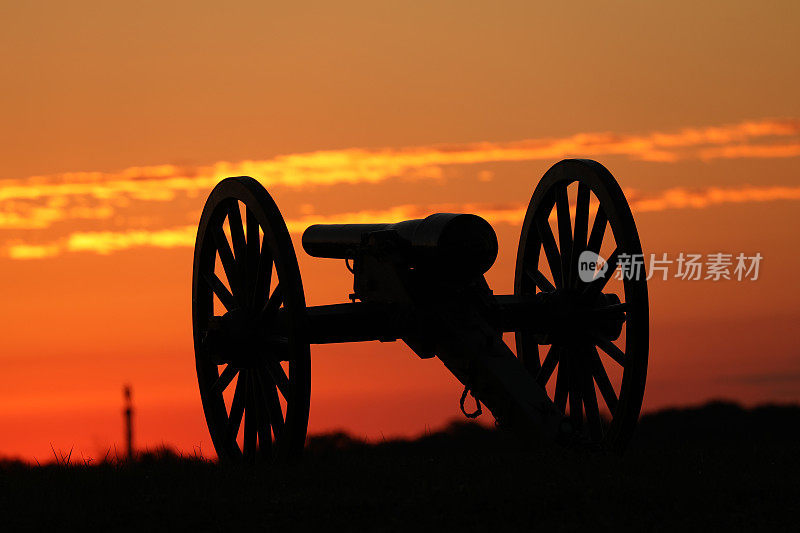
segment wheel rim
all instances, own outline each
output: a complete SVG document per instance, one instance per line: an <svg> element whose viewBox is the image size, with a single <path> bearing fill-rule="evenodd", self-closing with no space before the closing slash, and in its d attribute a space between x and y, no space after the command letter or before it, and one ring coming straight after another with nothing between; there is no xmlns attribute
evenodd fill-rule
<svg viewBox="0 0 800 533"><path fill-rule="evenodd" d="M580 434L593 442L621 450L627 443L638 419L644 394L649 344L649 317L645 266L642 258L640 276L618 280L612 274L618 262L642 254L638 233L629 207L617 182L604 166L590 160L564 160L552 167L538 184L527 211L520 240L515 276L515 294L527 296L544 291L558 310L553 331L545 336L537 336L527 331L516 331L517 353L526 368L548 392L552 400L570 419ZM608 259L607 275L587 282L579 276L578 259L586 249ZM570 195L574 196L574 216L570 211ZM550 346L540 355L539 344ZM594 204L598 210L591 214Z"/></svg>
<svg viewBox="0 0 800 533"><path fill-rule="evenodd" d="M251 177L226 178L216 186L208 198L201 216L195 248L193 280L193 325L196 368L205 417L217 455L223 461L249 461L292 457L301 453L305 442L310 398L310 352L306 332L306 308L297 260L288 231L276 205L264 188Z"/></svg>

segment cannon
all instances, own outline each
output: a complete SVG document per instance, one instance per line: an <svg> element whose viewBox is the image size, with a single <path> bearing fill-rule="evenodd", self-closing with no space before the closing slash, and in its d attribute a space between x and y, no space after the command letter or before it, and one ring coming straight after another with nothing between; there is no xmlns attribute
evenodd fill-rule
<svg viewBox="0 0 800 533"><path fill-rule="evenodd" d="M636 275L612 276L620 259L643 256L633 215L618 183L606 168L592 160L568 159L553 165L537 184L525 214L519 242L512 294L494 294L484 277L498 255L498 240L490 223L473 214L436 213L421 219L379 224L311 225L302 236L303 249L312 257L342 259L353 275L353 291L344 303L307 307L295 250L285 223L269 193L253 177L224 178L210 193L200 219L194 253L192 311L196 370L205 418L218 457L224 461L286 460L300 456L306 440L311 394L311 344L402 340L422 359L437 358L464 386L459 405L466 416L476 416L485 406L498 424L533 438L622 450L630 438L638 419L644 394L649 344L649 314L646 276ZM475 412L467 412L464 401L473 396ZM514 334L515 351L505 342L504 334Z"/></svg>

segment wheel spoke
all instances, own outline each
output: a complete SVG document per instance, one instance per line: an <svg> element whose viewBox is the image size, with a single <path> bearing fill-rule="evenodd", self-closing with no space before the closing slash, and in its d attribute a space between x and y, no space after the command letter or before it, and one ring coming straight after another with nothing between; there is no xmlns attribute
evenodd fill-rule
<svg viewBox="0 0 800 533"><path fill-rule="evenodd" d="M253 460L257 449L257 430L256 391L254 385L254 377L251 372L248 372L247 379L247 384L246 407L244 418L244 425L243 452L246 459Z"/></svg>
<svg viewBox="0 0 800 533"><path fill-rule="evenodd" d="M583 417L582 406L581 381L584 370L581 365L578 357L574 357L578 354L574 354L570 359L569 392L570 419L574 428L581 428Z"/></svg>
<svg viewBox="0 0 800 533"><path fill-rule="evenodd" d="M247 391L246 376L246 372L241 372L237 381L227 426L227 436L236 448L236 438L238 434L245 408L245 398Z"/></svg>
<svg viewBox="0 0 800 533"><path fill-rule="evenodd" d="M595 253L599 253L602 243L607 222L607 216L602 206L598 206L597 212L595 216L591 232L586 249Z"/></svg>
<svg viewBox="0 0 800 533"><path fill-rule="evenodd" d="M221 226L215 226L212 231L216 247L228 281L233 293L238 294L240 290L239 279L235 260L229 244Z"/></svg>
<svg viewBox="0 0 800 533"><path fill-rule="evenodd" d="M260 244L259 225L254 213L248 208L246 208L246 258L245 279L250 283L246 288L249 295L247 304L254 308L255 289L258 278L258 274Z"/></svg>
<svg viewBox="0 0 800 533"><path fill-rule="evenodd" d="M261 247L261 251L259 255L253 292L253 307L256 309L266 301L265 295L269 295L273 264L272 257L268 245L267 240L265 235Z"/></svg>
<svg viewBox="0 0 800 533"><path fill-rule="evenodd" d="M231 311L238 307L236 300L232 294L216 275L214 272L203 272L202 277L207 284L217 296L220 301L226 309L226 310Z"/></svg>
<svg viewBox="0 0 800 533"><path fill-rule="evenodd" d="M587 244L588 220L589 211L590 191L589 185L579 181L576 205L576 209L574 233L571 264L572 280L573 287L579 285L578 268L578 263L580 255L586 248Z"/></svg>
<svg viewBox="0 0 800 533"><path fill-rule="evenodd" d="M277 386L284 398L288 399L290 383L280 363L276 360L270 357L267 357L266 362L266 369L272 381Z"/></svg>
<svg viewBox="0 0 800 533"><path fill-rule="evenodd" d="M607 374L596 348L593 345L590 350L591 352L590 356L592 369L592 373L606 405L612 414L612 417L618 402L616 394Z"/></svg>
<svg viewBox="0 0 800 533"><path fill-rule="evenodd" d="M617 362L620 366L625 367L626 357L624 352L610 340L596 335L593 339L598 347L602 349L607 355Z"/></svg>
<svg viewBox="0 0 800 533"><path fill-rule="evenodd" d="M278 283L275 288L275 289L264 306L261 312L261 321L264 322L273 318L282 303L282 293L280 283Z"/></svg>
<svg viewBox="0 0 800 533"><path fill-rule="evenodd" d="M537 230L546 255L547 261L556 286L559 288L563 287L562 280L562 276L559 253L557 245L551 229L546 217L542 217L536 221Z"/></svg>
<svg viewBox="0 0 800 533"><path fill-rule="evenodd" d="M584 290L584 294L585 300L591 302L596 300L614 274L617 266L619 253L618 249L615 249L607 260L607 265L608 267L604 275L595 277L594 280L589 283Z"/></svg>
<svg viewBox="0 0 800 533"><path fill-rule="evenodd" d="M244 230L238 200L233 200L228 209L228 218L232 242L235 255L235 259L241 270L243 270L245 255L245 241Z"/></svg>
<svg viewBox="0 0 800 533"><path fill-rule="evenodd" d="M572 231L567 188L567 183L565 183L556 189L557 224L559 237L559 247L561 262L562 277L563 287L568 288L572 286L572 273L570 267L573 243L572 242Z"/></svg>
<svg viewBox="0 0 800 533"><path fill-rule="evenodd" d="M591 438L596 442L601 440L603 435L602 423L599 411L594 383L591 374L587 371L581 372L583 388L582 392L583 402L585 408L585 412ZM590 355L587 351L586 355Z"/></svg>
<svg viewBox="0 0 800 533"><path fill-rule="evenodd" d="M271 457L272 439L269 423L269 414L266 408L266 403L260 376L255 372L251 383L254 388L254 393L255 399L254 404L256 413L258 449L260 455L266 458Z"/></svg>
<svg viewBox="0 0 800 533"><path fill-rule="evenodd" d="M214 394L216 394L224 392L238 373L239 369L234 367L232 364L228 364L226 367L212 386L210 391Z"/></svg>
<svg viewBox="0 0 800 533"><path fill-rule="evenodd" d="M566 405L569 382L569 369L568 354L565 350L560 356L556 381L556 385L554 397L554 402L563 414L566 412Z"/></svg>
<svg viewBox="0 0 800 533"><path fill-rule="evenodd" d="M539 289L543 292L554 292L555 288L551 282L537 269L530 267L525 269L526 275L531 278Z"/></svg>
<svg viewBox="0 0 800 533"><path fill-rule="evenodd" d="M544 387L552 376L558 362L561 349L555 345L551 345L542 364L541 369L536 377L537 382L540 386Z"/></svg>
<svg viewBox="0 0 800 533"><path fill-rule="evenodd" d="M283 415L275 386L272 384L270 379L265 375L263 370L259 368L258 373L265 401L269 415L269 420L276 442L280 439L284 426L284 422Z"/></svg>

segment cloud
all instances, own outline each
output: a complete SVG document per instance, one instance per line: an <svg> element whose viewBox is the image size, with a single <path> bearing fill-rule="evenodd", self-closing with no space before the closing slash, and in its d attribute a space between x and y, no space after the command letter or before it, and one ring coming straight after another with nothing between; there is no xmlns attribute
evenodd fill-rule
<svg viewBox="0 0 800 533"><path fill-rule="evenodd" d="M31 229L47 227L56 222L80 218L110 218L119 207L132 201L170 202L180 195L197 196L206 194L225 176L248 175L256 177L267 187L308 188L342 184L377 183L394 178L419 179L440 179L446 166L479 164L508 161L558 160L570 156L591 157L619 155L638 160L668 162L690 159L779 158L800 156L800 119L766 119L721 126L682 129L676 132L654 132L646 134L578 133L567 137L530 139L511 142L486 142L369 150L356 148L282 155L267 160L223 161L203 166L160 165L128 168L118 172L75 172L2 181L0 188L0 229ZM480 179L492 179L485 170Z"/></svg>
<svg viewBox="0 0 800 533"><path fill-rule="evenodd" d="M174 228L155 230L131 230L119 232L104 231L100 232L76 232L69 235L64 246L65 251L76 252L86 251L102 254L107 254L117 251L141 247L169 248L193 246L197 232L197 226L188 225Z"/></svg>
<svg viewBox="0 0 800 533"><path fill-rule="evenodd" d="M800 187L746 187L722 188L714 187L699 191L693 191L682 188L671 188L653 196L638 198L634 195L629 199L631 207L634 212L646 212L661 211L673 209L700 209L716 205L728 203L740 203L763 202L782 200L800 200Z"/></svg>
<svg viewBox="0 0 800 533"><path fill-rule="evenodd" d="M0 229L44 229L50 227L53 223L70 220L95 220L111 218L115 212L114 206L108 205L86 206L78 205L64 205L68 203L62 198L50 198L47 205L36 205L28 203L19 203L4 206L8 210L0 212Z"/></svg>
<svg viewBox="0 0 800 533"><path fill-rule="evenodd" d="M67 252L88 252L106 255L117 251L143 247L164 248L194 247L197 229L197 225L183 225L170 228L153 230L138 229L115 232L111 231L90 231L74 232L55 242L35 245L12 241L6 248L6 255L12 259L39 259L51 257ZM294 234L299 234L312 224L366 223L390 222L423 217L434 212L462 212L478 214L493 224L522 224L528 204L516 204L461 203L457 204L399 205L380 210L366 210L328 215L318 215L310 214L285 220L289 231ZM672 188L647 196L640 196L637 192L631 195L630 206L635 213L653 212L688 209L702 209L721 204L765 202L784 200L800 200L800 187L746 187L720 188L716 187L693 191L682 188Z"/></svg>
<svg viewBox="0 0 800 533"><path fill-rule="evenodd" d="M57 256L62 252L62 247L57 243L45 245L40 245L20 243L10 243L7 248L7 254L12 259L40 259Z"/></svg>
<svg viewBox="0 0 800 533"><path fill-rule="evenodd" d="M762 158L781 158L796 157L800 156L800 143L792 143L788 144L762 145L738 145L726 146L702 149L698 151L699 158L704 160L719 159Z"/></svg>
<svg viewBox="0 0 800 533"><path fill-rule="evenodd" d="M556 160L571 156L594 157L606 155L620 155L639 160L669 162L688 159L779 158L800 156L800 119L773 120L767 119L734 124L645 134L579 133L567 137L531 139L509 142L486 142L368 150L359 148L281 155L271 159L216 163L204 166L160 165L128 168L118 172L77 172L0 181L0 228L9 236L2 246L6 256L15 259L49 258L66 252L89 252L103 254L139 247L171 248L193 246L195 226L168 226L151 212L156 205L164 207L179 196L203 198L224 175L253 175L268 188L279 186L293 189L316 188L342 184L378 183L394 178L414 180L442 179L445 167L508 161ZM709 207L717 204L799 199L797 187L736 187L699 190L671 189L644 197L631 190L626 191L634 210L640 212ZM323 216L313 215L313 206L305 206L300 217L286 221L291 231L296 234L312 223L372 222L416 218L435 211L475 211L494 223L521 223L526 205L491 205L478 203L418 206L401 205L382 210L368 210ZM479 168L478 180L494 180L492 171ZM187 221L189 213L179 212L169 215ZM105 222L103 231L91 230L100 221ZM122 229L107 232L108 222ZM131 216L121 216L125 208ZM58 223L58 232L51 230Z"/></svg>

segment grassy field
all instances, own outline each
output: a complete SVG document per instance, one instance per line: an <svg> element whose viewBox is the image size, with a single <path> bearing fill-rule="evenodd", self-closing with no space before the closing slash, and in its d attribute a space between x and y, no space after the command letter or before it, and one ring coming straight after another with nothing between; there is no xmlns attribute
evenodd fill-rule
<svg viewBox="0 0 800 533"><path fill-rule="evenodd" d="M550 447L531 448L503 433L464 423L413 442L390 442L367 446L340 434L311 438L308 455L300 465L250 469L223 467L202 460L181 458L169 453L146 455L136 462L87 466L0 464L0 531L82 528L125 531L270 529L279 531L312 530L530 531L619 530L644 531L710 530L797 530L800 495L800 407L765 407L747 411L730 404L712 404L698 409L667 411L644 417L629 451L622 457Z"/></svg>

